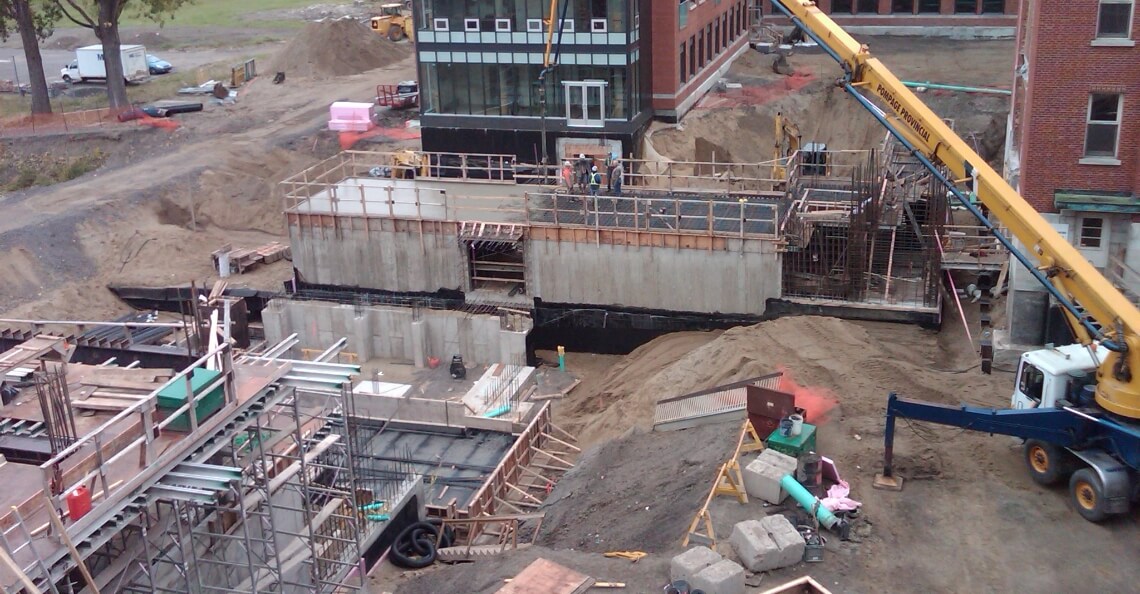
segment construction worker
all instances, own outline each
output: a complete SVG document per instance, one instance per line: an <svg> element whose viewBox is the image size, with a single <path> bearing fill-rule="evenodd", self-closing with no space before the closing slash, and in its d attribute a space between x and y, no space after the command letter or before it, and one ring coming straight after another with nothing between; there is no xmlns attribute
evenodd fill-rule
<svg viewBox="0 0 1140 594"><path fill-rule="evenodd" d="M598 197L600 186L602 182L602 175L598 170L597 166L592 166L589 181L590 195L593 197Z"/></svg>
<svg viewBox="0 0 1140 594"><path fill-rule="evenodd" d="M613 168L610 175L610 181L613 191L613 195L618 196L622 196L622 191L621 189L623 184L624 168L621 159L614 159Z"/></svg>
<svg viewBox="0 0 1140 594"><path fill-rule="evenodd" d="M607 191L612 193L613 187L613 171L617 157L617 153L608 153L605 161L606 169Z"/></svg>
<svg viewBox="0 0 1140 594"><path fill-rule="evenodd" d="M561 176L564 185L568 193L572 192L574 179L572 166L570 160L565 160L562 167Z"/></svg>
<svg viewBox="0 0 1140 594"><path fill-rule="evenodd" d="M580 187L580 191L585 191L589 181L590 175L590 163L584 154L579 154L577 166L578 170L578 182Z"/></svg>

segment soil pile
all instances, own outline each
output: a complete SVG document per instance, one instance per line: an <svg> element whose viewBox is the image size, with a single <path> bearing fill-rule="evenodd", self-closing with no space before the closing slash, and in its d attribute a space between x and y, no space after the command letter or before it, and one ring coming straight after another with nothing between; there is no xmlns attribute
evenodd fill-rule
<svg viewBox="0 0 1140 594"><path fill-rule="evenodd" d="M735 421L724 424L708 425L682 431L629 435L586 451L571 471L561 478L543 509L547 513L539 541L547 546L593 552L617 550L638 550L654 553L673 550L686 532L692 517L706 496L717 467L733 448L740 424Z"/></svg>
<svg viewBox="0 0 1140 594"><path fill-rule="evenodd" d="M731 329L720 335L705 333L686 333L664 336L642 346L608 371L598 384L606 388L595 392L587 390L572 395L566 412L575 422L568 423L585 444L618 436L631 427L641 430L651 429L655 402L659 400L781 370L802 385L819 387L821 393L803 397L837 401L844 415L873 413L883 408L888 390L912 397L944 402L946 375L971 366L977 361L969 343L931 340L931 333L914 327L854 322L827 317L802 316L783 318L750 326ZM785 385L783 389L796 390L795 382Z"/></svg>
<svg viewBox="0 0 1140 594"><path fill-rule="evenodd" d="M410 44L394 43L375 33L367 26L351 18L310 22L270 60L268 72L285 72L287 77L326 78L356 74L383 67L403 59L410 54Z"/></svg>

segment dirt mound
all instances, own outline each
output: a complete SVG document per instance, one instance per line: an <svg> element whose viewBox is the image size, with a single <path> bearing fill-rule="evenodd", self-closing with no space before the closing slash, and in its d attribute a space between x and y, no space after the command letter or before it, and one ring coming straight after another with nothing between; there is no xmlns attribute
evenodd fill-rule
<svg viewBox="0 0 1140 594"><path fill-rule="evenodd" d="M657 400L781 370L802 385L817 386L827 393L817 397L837 400L843 414L872 414L884 406L887 393L893 390L911 397L937 401L953 400L959 396L946 393L947 374L957 372L977 361L969 346L932 340L931 332L908 326L854 322L826 317L804 316L783 318L750 326L731 329L718 336L706 333L685 333L664 336L642 346L608 371L599 383L605 391L591 392L588 385L568 403L567 415L576 421L569 424L584 443L593 443L620 435L630 428L650 430ZM784 389L795 389L794 383Z"/></svg>
<svg viewBox="0 0 1140 594"><path fill-rule="evenodd" d="M288 77L327 78L356 74L382 67L403 59L410 53L409 44L394 43L375 33L367 26L351 18L310 22L287 44L271 58L267 72L285 72Z"/></svg>
<svg viewBox="0 0 1140 594"><path fill-rule="evenodd" d="M633 435L610 441L585 452L571 471L561 478L544 508L547 514L539 541L547 546L593 552L616 550L640 550L652 553L669 551L677 546L691 519L691 515L706 497L715 469L734 445L739 423L735 421L726 424L708 425L682 431Z"/></svg>

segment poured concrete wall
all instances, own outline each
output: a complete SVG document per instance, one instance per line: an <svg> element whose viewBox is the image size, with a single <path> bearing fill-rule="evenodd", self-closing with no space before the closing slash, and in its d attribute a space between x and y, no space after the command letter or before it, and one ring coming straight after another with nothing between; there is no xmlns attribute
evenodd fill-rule
<svg viewBox="0 0 1140 594"><path fill-rule="evenodd" d="M434 292L441 289L462 290L465 277L465 262L456 234L427 233L421 234L378 229L317 229L291 224L289 230L294 265L305 282L326 285L335 285L405 292Z"/></svg>
<svg viewBox="0 0 1140 594"><path fill-rule="evenodd" d="M434 310L419 310L420 319L413 320L413 309L384 306L358 306L312 301L272 300L262 313L267 341L274 343L296 332L300 343L294 348L325 349L344 336L348 338L347 351L356 353L361 361L378 358L408 361L422 366L427 357L436 356L446 361L453 355L460 354L467 363L482 364L525 361L527 327L504 330L498 316L468 314L461 312Z"/></svg>
<svg viewBox="0 0 1140 594"><path fill-rule="evenodd" d="M578 242L528 240L525 246L529 294L547 302L603 305L691 312L762 315L767 299L781 296L781 260L773 241L731 239L726 250L679 249L666 247L645 247L610 245Z"/></svg>

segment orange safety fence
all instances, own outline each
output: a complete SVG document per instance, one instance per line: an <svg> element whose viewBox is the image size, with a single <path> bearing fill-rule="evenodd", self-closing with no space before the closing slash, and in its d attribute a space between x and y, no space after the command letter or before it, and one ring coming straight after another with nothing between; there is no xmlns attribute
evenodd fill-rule
<svg viewBox="0 0 1140 594"><path fill-rule="evenodd" d="M30 136L46 134L79 132L113 126L134 125L143 125L170 130L180 127L178 123L164 118L157 118L141 113L119 117L136 108L129 107L120 109L102 108L46 114L27 114L0 119L0 138Z"/></svg>

